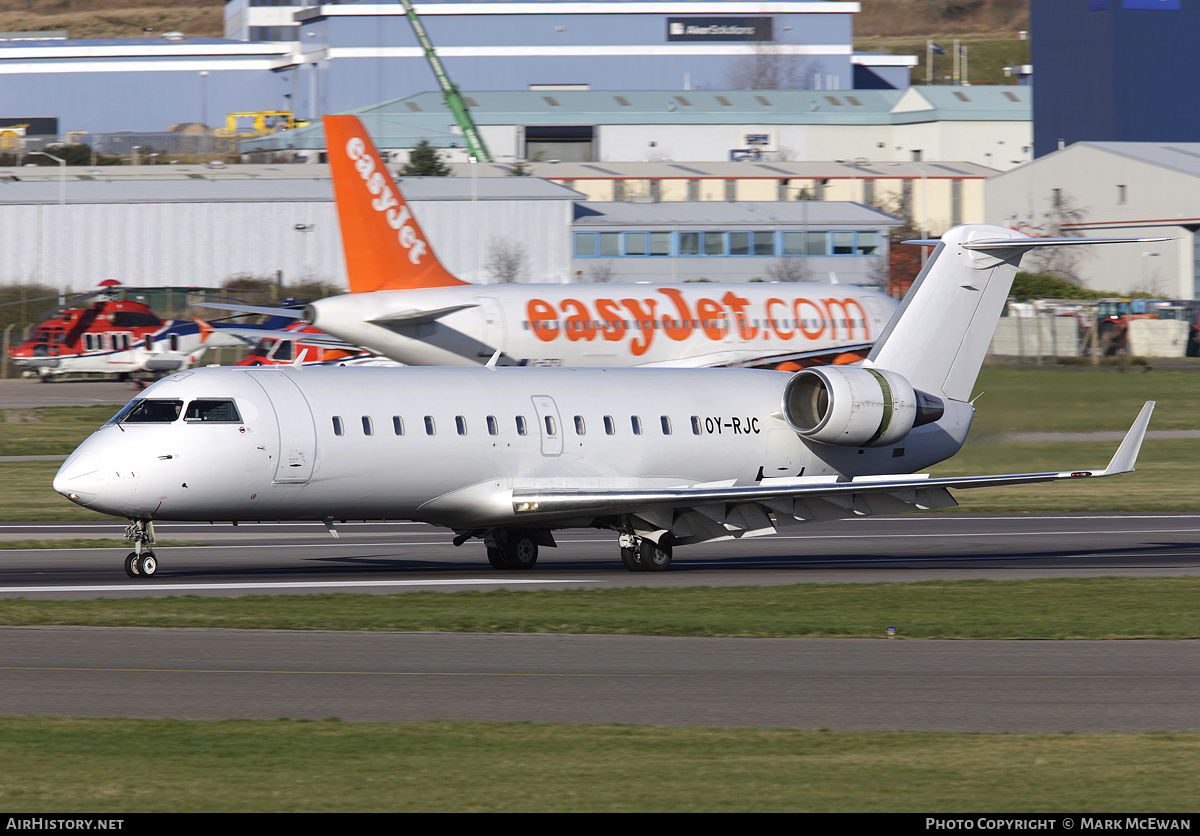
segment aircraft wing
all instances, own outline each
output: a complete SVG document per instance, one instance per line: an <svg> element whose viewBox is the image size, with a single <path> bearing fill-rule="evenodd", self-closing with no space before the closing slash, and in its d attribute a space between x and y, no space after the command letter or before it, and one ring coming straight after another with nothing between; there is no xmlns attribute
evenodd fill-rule
<svg viewBox="0 0 1200 836"><path fill-rule="evenodd" d="M264 339L293 341L330 348L351 351L361 351L360 347L320 332L291 331L283 330L257 329L249 326L245 327L226 327L220 329L224 333L256 340Z"/></svg>
<svg viewBox="0 0 1200 836"><path fill-rule="evenodd" d="M661 361L639 365L638 368L681 368L744 367L754 367L826 357L835 357L845 354L859 354L863 356L871 349L873 343L858 343L801 352L750 350L726 350L674 360Z"/></svg>
<svg viewBox="0 0 1200 836"><path fill-rule="evenodd" d="M214 302L202 302L201 306L224 310L229 310L244 313L277 316L299 320L304 318L303 310L296 308L278 308Z"/></svg>
<svg viewBox="0 0 1200 836"><path fill-rule="evenodd" d="M655 540L668 534L674 543L683 544L774 533L778 525L957 506L949 489L996 487L1110 476L1133 471L1155 403L1147 402L1105 469L962 477L931 478L927 475L875 476L838 481L833 477L771 478L748 484L706 483L647 489L579 489L516 483L511 490L511 508L515 517L562 519L628 519L636 532Z"/></svg>
<svg viewBox="0 0 1200 836"><path fill-rule="evenodd" d="M417 325L431 322L451 313L470 308L478 307L476 303L454 305L432 310L414 309L384 315L370 319L369 322L381 325Z"/></svg>

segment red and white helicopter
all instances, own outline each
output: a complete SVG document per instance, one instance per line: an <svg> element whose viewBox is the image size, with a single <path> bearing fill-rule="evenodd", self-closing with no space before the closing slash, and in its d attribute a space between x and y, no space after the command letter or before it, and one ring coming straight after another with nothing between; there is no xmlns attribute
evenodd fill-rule
<svg viewBox="0 0 1200 836"><path fill-rule="evenodd" d="M105 280L97 291L75 299L52 311L23 343L9 350L13 364L22 368L25 376L49 379L54 376L72 373L96 373L115 374L123 379L136 372L164 373L187 368L199 362L208 348L244 346L246 339L223 331L222 326L199 319L162 320L144 302L123 298L125 289L116 280Z"/></svg>

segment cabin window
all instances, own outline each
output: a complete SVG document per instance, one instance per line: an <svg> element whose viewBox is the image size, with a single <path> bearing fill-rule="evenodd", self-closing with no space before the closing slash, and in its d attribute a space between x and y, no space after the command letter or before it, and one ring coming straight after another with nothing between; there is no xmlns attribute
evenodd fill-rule
<svg viewBox="0 0 1200 836"><path fill-rule="evenodd" d="M498 435L498 423L496 417L489 414L486 418L487 427L489 435L495 436Z"/></svg>
<svg viewBox="0 0 1200 836"><path fill-rule="evenodd" d="M669 416L664 415L659 418L663 435L671 435L672 433L671 424Z"/></svg>
<svg viewBox="0 0 1200 836"><path fill-rule="evenodd" d="M404 435L404 425L402 417L398 416L393 416L392 421L395 435L400 436Z"/></svg>
<svg viewBox="0 0 1200 836"><path fill-rule="evenodd" d="M465 436L467 433L467 426L465 416L458 415L460 416L456 416L456 425L457 433L461 436Z"/></svg>
<svg viewBox="0 0 1200 836"><path fill-rule="evenodd" d="M547 436L556 436L556 425L553 416L546 415L548 416L544 416L544 423Z"/></svg>
<svg viewBox="0 0 1200 836"><path fill-rule="evenodd" d="M344 436L344 426L342 418L339 416L333 416L332 421L334 433L337 436Z"/></svg>
<svg viewBox="0 0 1200 836"><path fill-rule="evenodd" d="M185 421L192 422L211 422L240 423L242 419L233 400L195 400L189 403L184 416Z"/></svg>
<svg viewBox="0 0 1200 836"><path fill-rule="evenodd" d="M523 436L527 435L528 432L526 419L524 416L517 415L516 418L516 427L518 435Z"/></svg>
<svg viewBox="0 0 1200 836"><path fill-rule="evenodd" d="M184 403L180 400L158 400L140 399L131 402L113 417L112 422L129 423L169 423L174 421L179 417Z"/></svg>
<svg viewBox="0 0 1200 836"><path fill-rule="evenodd" d="M615 435L615 423L612 416L605 415L603 420L606 434L609 435Z"/></svg>
<svg viewBox="0 0 1200 836"><path fill-rule="evenodd" d="M428 415L424 417L424 424L427 435L431 436L435 435L436 429L434 418Z"/></svg>
<svg viewBox="0 0 1200 836"><path fill-rule="evenodd" d="M701 427L702 427L700 419L698 416L691 416L691 424L692 430L694 435L701 435L702 433Z"/></svg>
<svg viewBox="0 0 1200 836"><path fill-rule="evenodd" d="M631 422L633 433L636 435L642 435L642 422L640 416L636 416L631 416Z"/></svg>
<svg viewBox="0 0 1200 836"><path fill-rule="evenodd" d="M584 418L577 414L574 418L575 432L582 437L586 432Z"/></svg>
<svg viewBox="0 0 1200 836"><path fill-rule="evenodd" d="M171 334L168 339L168 343L170 351L175 353L179 352L180 343L178 334Z"/></svg>
<svg viewBox="0 0 1200 836"><path fill-rule="evenodd" d="M373 424L372 419L368 416L362 416L361 421L364 435L369 436L373 436Z"/></svg>

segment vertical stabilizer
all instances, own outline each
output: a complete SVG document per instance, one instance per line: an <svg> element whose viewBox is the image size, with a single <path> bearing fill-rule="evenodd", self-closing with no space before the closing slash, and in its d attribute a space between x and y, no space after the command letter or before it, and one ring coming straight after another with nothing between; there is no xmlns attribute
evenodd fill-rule
<svg viewBox="0 0 1200 836"><path fill-rule="evenodd" d="M1168 239L1033 238L1004 227L988 225L962 225L947 231L863 365L900 373L918 390L960 401L968 401L1024 253L1039 247L1109 243L1143 243Z"/></svg>
<svg viewBox="0 0 1200 836"><path fill-rule="evenodd" d="M358 117L345 115L323 117L329 160L341 230L349 284L351 292L442 287L466 284L449 273L438 260L373 142Z"/></svg>

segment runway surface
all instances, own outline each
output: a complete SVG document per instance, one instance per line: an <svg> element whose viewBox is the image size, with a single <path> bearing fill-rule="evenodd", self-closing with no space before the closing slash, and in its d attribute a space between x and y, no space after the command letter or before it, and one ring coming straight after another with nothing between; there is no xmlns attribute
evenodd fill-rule
<svg viewBox="0 0 1200 836"><path fill-rule="evenodd" d="M1200 668L1193 642L968 642L810 639L710 639L604 636L367 633L51 627L0 629L0 704L3 714L198 719L248 718L337 719L348 721L450 720L644 724L670 726L989 732L1200 731L1195 705Z"/></svg>
<svg viewBox="0 0 1200 836"><path fill-rule="evenodd" d="M0 597L87 598L128 596L286 594L343 590L384 594L423 589L440 590L563 587L763 585L810 582L898 582L934 579L1065 577L1112 575L1194 575L1200 573L1200 515L1178 514L1081 515L935 515L867 518L791 527L776 536L679 548L669 572L632 574L621 567L614 534L600 531L558 533L559 548L543 548L536 568L526 572L492 570L478 540L454 548L449 531L412 523L338 523L336 539L320 524L159 524L159 541L192 542L194 547L158 547L159 571L150 582L126 578L120 563L129 548L0 550ZM0 540L122 539L123 521L92 523L0 523Z"/></svg>
<svg viewBox="0 0 1200 836"><path fill-rule="evenodd" d="M0 714L181 718L339 718L350 721L470 720L777 728L890 729L991 732L1200 731L1200 655L1190 641L1053 642L702 638L45 627L0 627ZM1195 575L1200 569L1200 515L1078 515L881 517L801 527L783 536L681 549L670 572L630 574L621 567L611 535L583 532L564 538L528 573L490 570L477 543L454 548L445 532L419 525L346 524L335 541L321 525L161 526L158 537L206 545L158 549L163 568L150 583L134 583L120 568L125 549L0 551L0 596L34 598L101 598L129 596L287 594L347 591L392 594L411 590L771 584L1115 575ZM3 524L0 539L120 538L120 523Z"/></svg>

